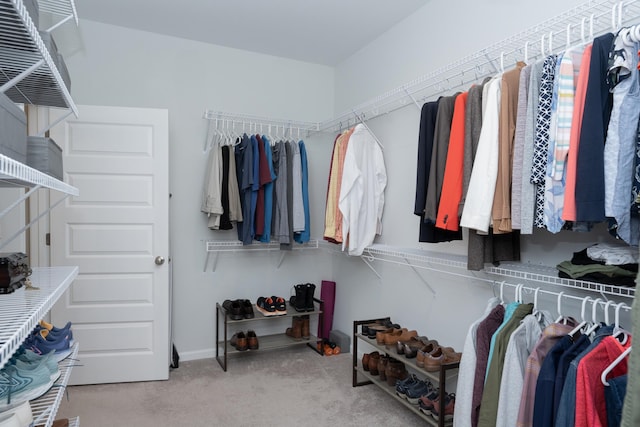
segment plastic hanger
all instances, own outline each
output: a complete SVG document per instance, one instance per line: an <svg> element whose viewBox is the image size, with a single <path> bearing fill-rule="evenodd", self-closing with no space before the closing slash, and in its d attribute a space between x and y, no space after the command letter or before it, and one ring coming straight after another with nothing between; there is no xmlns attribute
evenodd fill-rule
<svg viewBox="0 0 640 427"><path fill-rule="evenodd" d="M558 295L557 300L557 308L558 316L559 316L555 322L556 323L564 322L562 323L566 325L566 318L562 315L561 306L561 301L565 291L561 291Z"/></svg>
<svg viewBox="0 0 640 427"><path fill-rule="evenodd" d="M608 325L610 324L609 311L609 307L612 305L614 305L613 301L610 300L606 302L604 309L604 322L607 326Z"/></svg>
<svg viewBox="0 0 640 427"><path fill-rule="evenodd" d="M534 292L534 300L533 313L532 313L536 318L539 323L542 319L542 312L539 310L538 305L538 297L540 289L540 287L537 287Z"/></svg>
<svg viewBox="0 0 640 427"><path fill-rule="evenodd" d="M632 346L630 346L622 352L614 361L605 368L601 375L601 380L604 386L609 386L609 384L606 379L606 378L611 371L623 360L630 354L632 350Z"/></svg>
<svg viewBox="0 0 640 427"><path fill-rule="evenodd" d="M573 338L575 334L588 324L587 320L585 318L586 303L589 301L592 301L592 298L587 296L588 297L583 298L582 304L581 307L581 319L582 321L571 331L567 334Z"/></svg>
<svg viewBox="0 0 640 427"><path fill-rule="evenodd" d="M502 281L500 287L500 304L504 305L504 289L505 281Z"/></svg>
<svg viewBox="0 0 640 427"><path fill-rule="evenodd" d="M612 337L619 339L621 344L624 345L627 343L629 336L629 332L620 327L620 322L619 316L620 310L623 306L627 307L624 303L620 303L616 306L615 313L615 321L613 333ZM619 338L622 337L622 339Z"/></svg>
<svg viewBox="0 0 640 427"><path fill-rule="evenodd" d="M544 34L542 34L541 39L541 56L544 58L546 56L545 47L545 43L546 35Z"/></svg>
<svg viewBox="0 0 640 427"><path fill-rule="evenodd" d="M589 335L596 331L599 327L600 326L597 321L596 310L598 306L598 304L603 301L602 300L601 298L597 298L593 301L592 310L592 320L593 324L592 327L585 331L585 335Z"/></svg>

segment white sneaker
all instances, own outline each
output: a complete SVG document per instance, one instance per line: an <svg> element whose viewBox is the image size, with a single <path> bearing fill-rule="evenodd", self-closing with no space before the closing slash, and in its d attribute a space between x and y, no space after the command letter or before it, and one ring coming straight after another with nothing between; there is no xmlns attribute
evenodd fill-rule
<svg viewBox="0 0 640 427"><path fill-rule="evenodd" d="M22 404L6 411L0 413L0 427L14 426L13 421L10 420L14 417L17 421L19 423L14 425L21 427L28 427L32 425L33 421L33 416L31 407L29 401L27 401ZM4 425L5 419L9 424Z"/></svg>

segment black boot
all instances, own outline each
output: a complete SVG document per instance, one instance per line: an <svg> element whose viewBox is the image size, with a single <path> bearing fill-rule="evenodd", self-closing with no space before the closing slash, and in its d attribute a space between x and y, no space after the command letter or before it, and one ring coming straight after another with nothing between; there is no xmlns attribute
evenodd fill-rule
<svg viewBox="0 0 640 427"><path fill-rule="evenodd" d="M313 311L315 310L314 301L315 284L307 283L306 285L305 283L306 289L306 296L305 303L306 311Z"/></svg>
<svg viewBox="0 0 640 427"><path fill-rule="evenodd" d="M298 284L294 286L295 294L291 296L290 300L290 304L296 311L301 312L306 312L307 289L306 285L302 284Z"/></svg>

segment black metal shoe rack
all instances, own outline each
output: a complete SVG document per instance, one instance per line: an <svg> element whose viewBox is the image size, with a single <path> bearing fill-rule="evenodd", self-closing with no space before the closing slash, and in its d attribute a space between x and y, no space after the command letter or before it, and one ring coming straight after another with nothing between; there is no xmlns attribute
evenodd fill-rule
<svg viewBox="0 0 640 427"><path fill-rule="evenodd" d="M438 421L420 411L419 406L410 404L408 401L398 396L395 392L395 387L389 387L385 381L381 381L378 377L372 375L362 367L358 353L358 343L361 340L381 353L385 353L394 358L401 361L411 370L418 375L428 379L439 386L439 390L440 394L439 398L441 402L445 402L446 388L446 376L449 371L459 368L459 362L454 363L441 366L439 372L429 372L417 366L414 359L408 359L398 355L394 352L389 350L383 345L378 345L375 339L371 339L357 331L361 325L391 320L388 317L387 318L353 321L353 369L352 386L356 387L370 384L374 384L386 392L396 400L415 413L431 425L442 427L452 425L452 422L445 422L444 416L439 417ZM359 380L359 377L363 377L367 380Z"/></svg>
<svg viewBox="0 0 640 427"><path fill-rule="evenodd" d="M323 355L322 346L322 340L314 335L310 335L309 339L296 340L288 336L284 333L270 335L258 336L259 344L259 350L238 351L230 345L230 341L229 328L233 331L237 329L242 329L244 323L266 321L274 322L278 320L289 319L294 316L317 315L319 326L322 330L324 318L324 301L314 297L314 311L304 312L298 312L287 302L287 313L283 315L271 316L265 316L255 309L255 318L236 320L231 319L226 311L220 303L216 303L216 359L225 372L227 371L228 356L246 353L247 354L288 347L301 345L305 344L321 355ZM220 340L222 331L222 340Z"/></svg>

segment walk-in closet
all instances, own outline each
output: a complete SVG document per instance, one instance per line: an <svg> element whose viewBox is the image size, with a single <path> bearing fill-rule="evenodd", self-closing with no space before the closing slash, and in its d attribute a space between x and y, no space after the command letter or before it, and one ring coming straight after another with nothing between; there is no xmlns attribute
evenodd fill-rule
<svg viewBox="0 0 640 427"><path fill-rule="evenodd" d="M137 425L210 426L294 425L507 427L524 426L639 426L640 362L632 346L640 315L635 303L640 228L640 0L448 2L444 0L262 1L203 1L0 0L0 248L0 314L0 427Z"/></svg>

